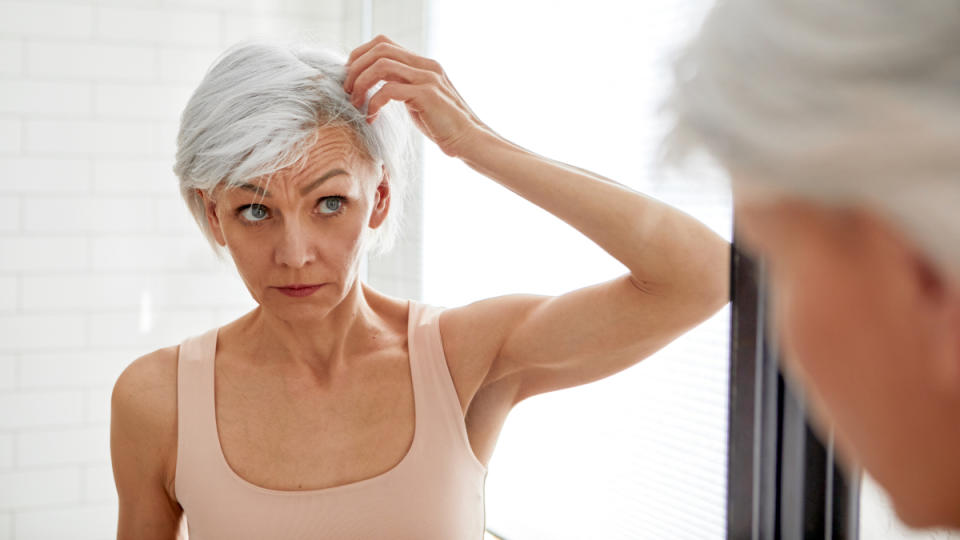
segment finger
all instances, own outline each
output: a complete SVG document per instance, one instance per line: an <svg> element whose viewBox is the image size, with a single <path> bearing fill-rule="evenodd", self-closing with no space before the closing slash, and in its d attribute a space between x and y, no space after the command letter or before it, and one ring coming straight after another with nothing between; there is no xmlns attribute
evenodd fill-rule
<svg viewBox="0 0 960 540"><path fill-rule="evenodd" d="M431 72L413 68L390 58L381 58L360 74L356 80L351 95L351 101L355 106L359 107L367 97L367 92L380 81L391 81L415 84L424 84L430 82L437 82L436 75Z"/></svg>
<svg viewBox="0 0 960 540"><path fill-rule="evenodd" d="M388 82L381 87L371 98L368 103L367 112L367 121L372 122L376 117L380 109L392 100L404 102L408 109L414 112L420 112L422 109L422 103L425 96L424 87L402 83Z"/></svg>
<svg viewBox="0 0 960 540"><path fill-rule="evenodd" d="M403 48L391 43L382 43L374 46L358 57L349 65L343 87L349 93L353 92L356 79L358 75L381 58L389 58L416 68L441 74L442 69L438 63L431 59L419 56Z"/></svg>
<svg viewBox="0 0 960 540"><path fill-rule="evenodd" d="M373 38L369 41L355 48L351 53L347 61L348 66L358 57L365 53L372 48L381 43L396 44L384 35L380 34Z"/></svg>

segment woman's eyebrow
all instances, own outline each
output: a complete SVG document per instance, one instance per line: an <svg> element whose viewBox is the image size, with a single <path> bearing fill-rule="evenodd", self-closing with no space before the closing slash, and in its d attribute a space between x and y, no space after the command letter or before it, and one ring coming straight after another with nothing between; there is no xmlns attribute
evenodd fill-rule
<svg viewBox="0 0 960 540"><path fill-rule="evenodd" d="M348 175L348 174L345 170L337 168L329 171L299 191L301 195L305 195L330 178L341 174ZM267 191L260 187L249 183L245 183L238 186L240 188L252 191L264 197L271 197L271 194Z"/></svg>

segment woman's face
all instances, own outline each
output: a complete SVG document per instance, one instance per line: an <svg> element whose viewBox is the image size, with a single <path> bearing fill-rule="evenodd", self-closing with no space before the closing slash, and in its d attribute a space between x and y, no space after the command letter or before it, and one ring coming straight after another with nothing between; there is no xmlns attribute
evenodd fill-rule
<svg viewBox="0 0 960 540"><path fill-rule="evenodd" d="M840 454L859 462L890 492L900 517L912 525L943 524L944 516L955 516L960 490L955 464L958 436L956 369L959 363L956 319L946 315L946 306L957 301L904 239L875 214L862 211L831 209L794 199L769 200L747 199L737 196L736 215L738 234L748 250L763 258L770 281L773 321L788 374L802 385L812 404L814 418L820 426L833 425Z"/></svg>
<svg viewBox="0 0 960 540"><path fill-rule="evenodd" d="M256 301L266 310L286 320L322 316L343 299L358 275L360 259L365 247L365 228L377 228L386 216L389 204L389 190L380 172L345 127L320 128L317 143L311 147L304 167L299 171L289 168L275 173L267 186L266 179L255 179L243 188L225 190L222 184L215 189L212 198L204 194L208 218L217 241L229 249L239 273ZM323 284L312 296L290 297L277 288L297 284Z"/></svg>

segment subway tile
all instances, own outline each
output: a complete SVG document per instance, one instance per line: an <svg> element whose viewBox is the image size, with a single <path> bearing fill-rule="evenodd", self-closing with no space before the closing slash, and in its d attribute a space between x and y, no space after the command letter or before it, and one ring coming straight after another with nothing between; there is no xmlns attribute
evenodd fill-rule
<svg viewBox="0 0 960 540"><path fill-rule="evenodd" d="M44 275L23 276L21 290L23 309L28 312L44 311L53 312L60 310L104 310L126 308L138 308L141 301L142 291L149 290L151 278L144 274L72 274L43 276Z"/></svg>
<svg viewBox="0 0 960 540"><path fill-rule="evenodd" d="M30 509L16 512L15 532L17 540L39 540L58 539L83 540L104 540L116 537L118 509L114 504L101 504L70 506L56 508Z"/></svg>
<svg viewBox="0 0 960 540"><path fill-rule="evenodd" d="M107 385L90 388L85 391L84 400L84 422L96 424L109 424L111 417L111 405L112 391L115 381ZM142 353L133 358L142 356Z"/></svg>
<svg viewBox="0 0 960 540"><path fill-rule="evenodd" d="M0 193L47 193L51 192L80 193L88 192L91 185L91 162L87 159L67 159L45 158L13 157L9 158L0 158Z"/></svg>
<svg viewBox="0 0 960 540"><path fill-rule="evenodd" d="M0 39L0 74L7 75L20 75L23 71L23 45L20 39Z"/></svg>
<svg viewBox="0 0 960 540"><path fill-rule="evenodd" d="M218 264L210 246L200 234L166 236L154 235L122 236L107 236L93 239L93 265L95 270L130 270L134 269L171 270L175 269L200 270L217 268Z"/></svg>
<svg viewBox="0 0 960 540"><path fill-rule="evenodd" d="M134 312L112 313L95 313L89 316L91 345L95 347L142 347L146 352L179 343L186 337L202 333L214 326L212 309L203 310L155 310L147 314Z"/></svg>
<svg viewBox="0 0 960 540"><path fill-rule="evenodd" d="M81 488L80 483L81 475L79 467L58 467L0 472L0 510L19 510L38 506L80 502ZM17 538L21 537L18 533Z"/></svg>
<svg viewBox="0 0 960 540"><path fill-rule="evenodd" d="M141 119L176 120L185 106L193 90L192 86L179 85L137 84L97 84L95 88L95 112L99 117Z"/></svg>
<svg viewBox="0 0 960 540"><path fill-rule="evenodd" d="M276 14L299 15L308 16L317 20L340 21L343 9L342 2L337 1L297 0L164 0L164 5L197 8L219 9L233 13L241 13L262 16Z"/></svg>
<svg viewBox="0 0 960 540"><path fill-rule="evenodd" d="M109 429L107 424L89 427L44 429L22 431L16 435L16 454L18 458L18 467L25 468L52 465L83 464L100 461L110 455Z"/></svg>
<svg viewBox="0 0 960 540"><path fill-rule="evenodd" d="M0 3L0 34L27 36L45 36L61 38L86 38L92 36L93 24L93 7L80 5L48 4L36 2L21 2L5 1Z"/></svg>
<svg viewBox="0 0 960 540"><path fill-rule="evenodd" d="M240 277L234 273L184 274L171 274L166 276L158 282L156 295L158 307L164 308L185 307L201 307L248 306L253 301L249 292Z"/></svg>
<svg viewBox="0 0 960 540"><path fill-rule="evenodd" d="M24 201L23 230L29 233L37 232L56 233L91 233L120 232L124 233L147 232L155 230L154 203L147 197L85 196L78 195L65 197L37 196L27 196ZM0 216L0 231L4 219Z"/></svg>
<svg viewBox="0 0 960 540"><path fill-rule="evenodd" d="M175 160L177 148L177 140L179 128L179 124L175 121L159 122L154 126L154 133L155 139L154 141L155 153L160 156L164 156L172 165ZM179 113L173 117L179 119Z"/></svg>
<svg viewBox="0 0 960 540"><path fill-rule="evenodd" d="M0 113L43 115L62 117L82 117L89 116L93 109L92 104L93 89L91 84L74 82L46 82L15 80L0 80Z"/></svg>
<svg viewBox="0 0 960 540"><path fill-rule="evenodd" d="M222 51L218 48L159 48L159 74L160 80L166 82L189 83L195 88L199 83L209 68Z"/></svg>
<svg viewBox="0 0 960 540"><path fill-rule="evenodd" d="M18 300L20 293L19 285L16 277L10 276L0 276L0 313L10 313L16 311L18 304Z"/></svg>
<svg viewBox="0 0 960 540"><path fill-rule="evenodd" d="M15 388L17 384L17 376L18 358L15 354L7 353L5 354L0 354L0 390L9 390Z"/></svg>
<svg viewBox="0 0 960 540"><path fill-rule="evenodd" d="M13 271L54 270L68 271L87 268L89 264L88 241L85 237L0 237L0 272Z"/></svg>
<svg viewBox="0 0 960 540"><path fill-rule="evenodd" d="M83 468L83 482L84 488L83 495L83 499L86 503L109 502L116 505L118 498L112 467L109 463L109 456L105 456L107 463L99 465L89 465Z"/></svg>
<svg viewBox="0 0 960 540"><path fill-rule="evenodd" d="M0 353L27 350L38 350L77 347L85 345L86 339L85 319L82 315L64 316L57 316L48 314L36 315L15 314L0 316Z"/></svg>
<svg viewBox="0 0 960 540"><path fill-rule="evenodd" d="M220 273L178 273L152 275L141 273L116 273L45 276L23 276L21 292L23 309L28 312L65 310L74 311L79 309L108 310L124 309L135 310L158 308L197 308L220 306L240 306L249 304L250 294L240 278L234 274Z"/></svg>
<svg viewBox="0 0 960 540"><path fill-rule="evenodd" d="M111 387L125 367L142 354L142 350L134 348L124 349L109 348L111 349L92 349L57 353L25 352L20 355L18 382L20 388L24 390L37 390L55 388L83 388L105 386Z"/></svg>
<svg viewBox="0 0 960 540"><path fill-rule="evenodd" d="M6 196L0 196L0 233L7 232L13 232L21 230L20 221L21 212L20 211L20 197ZM0 292L0 306L2 306L2 292Z"/></svg>
<svg viewBox="0 0 960 540"><path fill-rule="evenodd" d="M0 394L0 429L17 429L47 426L68 426L80 424L83 420L83 392L78 390L49 390L47 391L35 391Z"/></svg>
<svg viewBox="0 0 960 540"><path fill-rule="evenodd" d="M220 38L220 17L218 13L211 12L165 9L102 7L97 12L95 28L97 37L141 43L208 45L216 45Z"/></svg>
<svg viewBox="0 0 960 540"><path fill-rule="evenodd" d="M157 53L154 47L62 41L30 41L25 44L26 71L31 77L70 78L99 81L152 81L156 79L158 71Z"/></svg>
<svg viewBox="0 0 960 540"><path fill-rule="evenodd" d="M22 126L20 120L11 118L0 118L0 154L17 154L21 152L22 148L22 136L21 138Z"/></svg>
<svg viewBox="0 0 960 540"><path fill-rule="evenodd" d="M29 154L44 154L86 156L91 154L106 155L144 156L156 153L154 127L146 122L43 120L27 120L24 149Z"/></svg>
<svg viewBox="0 0 960 540"><path fill-rule="evenodd" d="M96 192L110 193L165 194L179 196L178 181L172 169L174 163L168 159L115 159L101 158L94 161L93 184Z"/></svg>
<svg viewBox="0 0 960 540"><path fill-rule="evenodd" d="M12 431L0 431L0 470L8 470L14 468L14 436Z"/></svg>
<svg viewBox="0 0 960 540"><path fill-rule="evenodd" d="M300 39L324 46L337 48L340 43L340 19L325 20L299 16L277 16L227 13L224 17L224 43L231 44L252 37L279 38L296 40Z"/></svg>
<svg viewBox="0 0 960 540"><path fill-rule="evenodd" d="M157 198L155 201L155 210L157 218L157 228L158 232L201 234L199 226L190 211L185 201L178 195L175 197L169 197Z"/></svg>

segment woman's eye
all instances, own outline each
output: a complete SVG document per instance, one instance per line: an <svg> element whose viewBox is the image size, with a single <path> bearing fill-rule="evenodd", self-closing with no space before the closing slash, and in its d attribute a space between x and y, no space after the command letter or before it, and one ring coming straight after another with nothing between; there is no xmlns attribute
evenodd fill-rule
<svg viewBox="0 0 960 540"><path fill-rule="evenodd" d="M335 214L341 210L343 203L343 198L339 196L330 196L322 199L319 206L322 213L329 214Z"/></svg>
<svg viewBox="0 0 960 540"><path fill-rule="evenodd" d="M239 209L238 212L246 221L253 222L261 221L267 217L267 210L263 205L257 204L250 204Z"/></svg>

